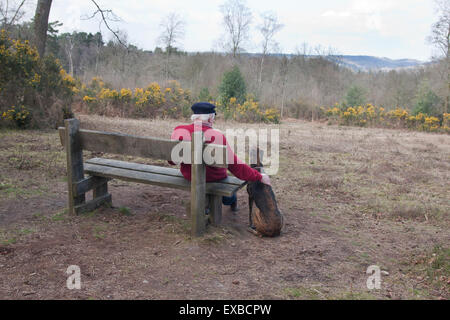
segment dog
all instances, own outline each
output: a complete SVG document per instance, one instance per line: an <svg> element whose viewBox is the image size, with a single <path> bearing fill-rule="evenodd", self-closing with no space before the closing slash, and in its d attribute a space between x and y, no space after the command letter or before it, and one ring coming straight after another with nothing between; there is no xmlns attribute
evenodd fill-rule
<svg viewBox="0 0 450 320"><path fill-rule="evenodd" d="M259 182L249 182L247 186L247 190L249 198L249 231L255 235L262 237L279 237L284 226L284 219L283 214L279 211L274 193L271 186L262 183L258 181ZM260 151L258 148L257 153L257 164L252 164L251 167L260 172L263 172L263 167L260 158Z"/></svg>

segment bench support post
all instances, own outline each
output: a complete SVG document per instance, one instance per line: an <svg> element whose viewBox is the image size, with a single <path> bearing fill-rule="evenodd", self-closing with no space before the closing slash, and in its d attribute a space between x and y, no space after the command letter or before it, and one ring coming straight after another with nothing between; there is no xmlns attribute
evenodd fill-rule
<svg viewBox="0 0 450 320"><path fill-rule="evenodd" d="M105 204L112 205L112 199L107 186L108 179L99 178L91 182L94 189L93 192L93 200L87 203L85 193L90 183L85 179L84 174L82 146L79 135L79 120L75 119L65 120L65 143L67 162L68 183L69 211L70 214L79 214L84 212L91 211ZM86 184L85 188L79 188L80 184L84 183Z"/></svg>
<svg viewBox="0 0 450 320"><path fill-rule="evenodd" d="M108 192L108 182L106 181L105 183L98 187L94 188L93 193L93 201L97 200L98 199L102 199L101 203L98 205L103 205L105 204L111 206L112 206L112 197Z"/></svg>
<svg viewBox="0 0 450 320"><path fill-rule="evenodd" d="M81 143L79 139L79 121L76 119L65 120L65 142L67 162L68 186L69 214L77 214L77 210L75 208L85 203L85 194L78 195L74 189L74 185L84 179L83 162L83 157Z"/></svg>
<svg viewBox="0 0 450 320"><path fill-rule="evenodd" d="M197 130L192 133L191 154L191 221L191 233L193 237L198 237L204 234L206 227L205 220L206 198L206 166L203 160L203 133L201 129L201 123L200 125L200 130Z"/></svg>
<svg viewBox="0 0 450 320"><path fill-rule="evenodd" d="M208 200L210 211L210 218L211 224L215 226L219 226L221 224L222 220L222 196L212 195L208 195Z"/></svg>

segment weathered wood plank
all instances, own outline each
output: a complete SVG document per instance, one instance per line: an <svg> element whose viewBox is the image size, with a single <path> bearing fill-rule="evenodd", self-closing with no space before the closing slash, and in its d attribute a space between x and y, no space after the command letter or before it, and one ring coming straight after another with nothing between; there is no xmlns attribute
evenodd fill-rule
<svg viewBox="0 0 450 320"><path fill-rule="evenodd" d="M211 224L217 226L221 224L222 220L222 198L221 196L213 195L208 195L208 199L210 211L210 218Z"/></svg>
<svg viewBox="0 0 450 320"><path fill-rule="evenodd" d="M77 194L74 190L74 185L84 179L83 162L83 158L81 145L79 135L79 121L76 119L65 120L65 141L67 142L65 146L66 150L68 181L69 212L72 214L77 214L75 207L85 203L85 194Z"/></svg>
<svg viewBox="0 0 450 320"><path fill-rule="evenodd" d="M169 176L157 174L124 169L86 163L85 166L85 172L91 175L99 176L107 178L119 179L127 181L158 185L158 186L175 188L185 190L190 190L190 182L183 178L179 177Z"/></svg>
<svg viewBox="0 0 450 320"><path fill-rule="evenodd" d="M74 211L75 209L76 214L80 214L93 211L94 210L104 205L108 205L112 203L112 198L110 194L106 194L102 196L94 199L86 203L79 205L75 206Z"/></svg>
<svg viewBox="0 0 450 320"><path fill-rule="evenodd" d="M117 168L86 163L84 167L85 173L90 175L123 180L127 181L172 188L181 190L190 191L191 186L190 182L183 177L169 176L152 173ZM223 184L219 182L206 183L206 193L223 196L233 196L231 195L241 188L228 184Z"/></svg>
<svg viewBox="0 0 450 320"><path fill-rule="evenodd" d="M101 198L102 197L108 194L108 182L104 182L104 183L94 188L93 193L93 199Z"/></svg>
<svg viewBox="0 0 450 320"><path fill-rule="evenodd" d="M161 174L170 176L183 177L179 169L148 165L134 163L128 162L109 159L99 158L94 158L89 160L84 163L93 164L107 166L118 168L127 169L144 172ZM229 177L226 179L217 182L225 184L236 185L234 186L241 187L247 183L235 177Z"/></svg>
<svg viewBox="0 0 450 320"><path fill-rule="evenodd" d="M87 192L96 188L102 185L110 180L111 179L93 176L91 176L74 184L73 189L75 195L79 195L87 193Z"/></svg>
<svg viewBox="0 0 450 320"><path fill-rule="evenodd" d="M177 146L184 146L181 148L187 152L191 150L191 143L187 141L183 142L151 137L142 137L117 133L104 132L80 129L79 134L82 149L95 152L100 152L114 154L120 154L147 158L151 158L172 161L172 150ZM216 145L208 145L208 152L213 154L222 155L222 157L216 159L218 160L208 165L216 167L227 167L227 150L226 146ZM64 128L59 128L60 133L65 130ZM61 144L65 144L65 140L61 140ZM187 160L184 163L189 164Z"/></svg>
<svg viewBox="0 0 450 320"><path fill-rule="evenodd" d="M206 228L205 221L206 197L206 166L203 162L203 141L204 135L202 131L196 131L192 133L191 154L192 154L191 177L191 233L193 237L203 236Z"/></svg>

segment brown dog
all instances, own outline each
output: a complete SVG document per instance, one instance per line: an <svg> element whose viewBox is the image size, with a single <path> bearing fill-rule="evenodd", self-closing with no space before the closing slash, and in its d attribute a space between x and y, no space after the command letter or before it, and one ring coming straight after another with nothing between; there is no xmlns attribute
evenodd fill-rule
<svg viewBox="0 0 450 320"><path fill-rule="evenodd" d="M271 186L266 185L260 182L249 182L247 189L249 197L249 219L250 227L249 231L258 236L275 237L279 236L284 225L284 218L281 212L279 211L274 193ZM262 164L260 160L260 152L258 149L257 154L257 164L251 166L260 172L262 172ZM253 211L254 203L256 205Z"/></svg>

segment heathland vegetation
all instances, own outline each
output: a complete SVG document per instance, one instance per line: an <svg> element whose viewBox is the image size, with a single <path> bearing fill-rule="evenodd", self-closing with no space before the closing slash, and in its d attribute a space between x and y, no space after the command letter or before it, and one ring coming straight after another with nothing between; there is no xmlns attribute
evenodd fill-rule
<svg viewBox="0 0 450 320"><path fill-rule="evenodd" d="M186 21L174 12L162 20L161 46L151 51L142 49L128 42L126 32L120 31L107 41L100 32L95 34L84 32L62 33L58 31L62 24L56 21L48 23L45 56L41 57L35 48L36 38L35 22L17 22L7 19L8 12L4 12L0 40L0 126L37 127L53 126L72 115L72 111L114 116L142 118L168 117L175 118L189 117L189 105L198 100L215 102L224 118L244 122L259 122L278 123L284 118L320 120L347 125L407 128L428 131L449 132L449 63L448 45L442 45L441 29L450 24L449 8L442 5L440 19L433 27L430 43L441 49L440 54L429 63L415 68L381 71L357 72L339 64L339 55L332 50L310 47L306 44L300 45L296 54L287 56L276 53L276 34L284 27L274 13L265 13L259 19L258 29L264 39L259 54L245 54L244 49L248 41L248 31L254 21L253 15L242 0L230 0L221 7L225 35L222 52L185 52L180 49ZM237 20L241 22L242 35L236 36L232 31ZM240 19L234 19L238 13Z"/></svg>

